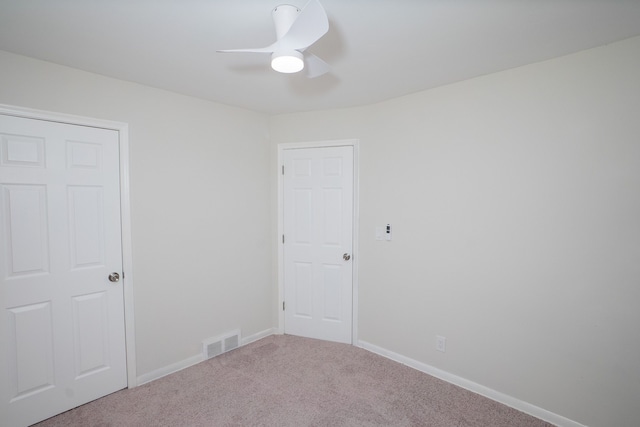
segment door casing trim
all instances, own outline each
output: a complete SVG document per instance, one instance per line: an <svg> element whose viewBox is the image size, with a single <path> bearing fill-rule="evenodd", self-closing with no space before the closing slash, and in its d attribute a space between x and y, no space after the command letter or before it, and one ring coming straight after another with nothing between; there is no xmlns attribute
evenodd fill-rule
<svg viewBox="0 0 640 427"><path fill-rule="evenodd" d="M283 334L285 321L284 312L281 305L284 300L284 246L281 239L284 232L284 213L283 204L284 182L282 173L284 150L293 149L316 148L347 146L353 147L353 233L352 261L353 265L352 288L352 345L356 345L358 341L358 280L359 252L358 248L359 236L359 139L346 139L344 140L336 140L290 143L278 143L277 174L278 185L277 200L277 217L278 271L277 275L278 287L278 300L277 304L278 316L278 323L277 334Z"/></svg>
<svg viewBox="0 0 640 427"><path fill-rule="evenodd" d="M124 123L54 112L40 110L3 104L0 104L0 114L4 115L76 125L107 129L117 131L119 136L121 224L122 242L123 279L125 334L127 377L127 387L132 388L137 386L136 365L133 280L131 226L129 179L129 159L128 124Z"/></svg>

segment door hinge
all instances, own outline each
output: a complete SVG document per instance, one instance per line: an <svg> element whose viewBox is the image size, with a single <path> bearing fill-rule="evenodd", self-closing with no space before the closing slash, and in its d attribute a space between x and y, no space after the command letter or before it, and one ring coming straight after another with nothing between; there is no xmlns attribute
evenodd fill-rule
<svg viewBox="0 0 640 427"><path fill-rule="evenodd" d="M285 172L285 168L283 164L282 166L282 175L286 174L285 173L284 170Z"/></svg>
<svg viewBox="0 0 640 427"><path fill-rule="evenodd" d="M282 238L282 242L284 245L285 241L285 237L283 233Z"/></svg>
<svg viewBox="0 0 640 427"><path fill-rule="evenodd" d="M282 310L285 311L285 303L283 300L282 306Z"/></svg>

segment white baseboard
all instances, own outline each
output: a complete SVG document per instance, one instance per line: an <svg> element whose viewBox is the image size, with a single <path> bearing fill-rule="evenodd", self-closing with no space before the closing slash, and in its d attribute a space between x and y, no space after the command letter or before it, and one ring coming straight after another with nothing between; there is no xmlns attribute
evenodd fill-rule
<svg viewBox="0 0 640 427"><path fill-rule="evenodd" d="M483 396L560 427L587 427L579 423L531 404L458 376L399 354L364 341L358 341L358 346L364 349L408 366L425 373Z"/></svg>
<svg viewBox="0 0 640 427"><path fill-rule="evenodd" d="M271 328L266 330L265 330L241 339L241 345L246 345L271 335L277 334L278 329L276 328Z"/></svg>
<svg viewBox="0 0 640 427"><path fill-rule="evenodd" d="M137 377L137 385L139 386L192 366L204 361L205 360L202 354L199 354L183 360L145 374ZM271 328L246 337L241 338L240 346L243 346L276 333L277 328Z"/></svg>
<svg viewBox="0 0 640 427"><path fill-rule="evenodd" d="M194 365L204 361L204 358L202 354L200 354L183 360L153 371L142 375L137 377L137 385L139 386L144 384L158 379L163 377Z"/></svg>

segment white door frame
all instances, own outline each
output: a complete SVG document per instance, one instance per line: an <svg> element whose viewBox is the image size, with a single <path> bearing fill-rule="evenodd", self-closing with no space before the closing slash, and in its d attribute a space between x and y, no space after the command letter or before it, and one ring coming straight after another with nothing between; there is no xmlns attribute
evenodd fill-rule
<svg viewBox="0 0 640 427"><path fill-rule="evenodd" d="M278 166L277 170L278 182L278 262L278 333L283 335L285 318L282 306L284 299L284 246L282 242L282 236L284 232L284 208L283 204L284 182L282 171L284 154L284 150L291 149L349 146L353 147L353 237L352 260L353 273L352 328L352 346L358 342L358 278L359 252L358 248L359 212L359 140L354 139L340 140L278 144Z"/></svg>
<svg viewBox="0 0 640 427"><path fill-rule="evenodd" d="M137 386L134 323L132 256L131 225L129 193L129 157L128 134L128 124L124 123L32 109L0 104L0 114L31 119L36 119L67 124L107 129L117 131L119 135L120 187L123 276L124 307L125 319L125 336L127 371L127 384L129 389Z"/></svg>

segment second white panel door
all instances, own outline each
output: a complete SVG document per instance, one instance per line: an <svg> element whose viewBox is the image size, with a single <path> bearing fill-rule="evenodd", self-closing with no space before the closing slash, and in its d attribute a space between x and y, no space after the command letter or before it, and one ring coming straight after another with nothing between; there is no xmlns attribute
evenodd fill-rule
<svg viewBox="0 0 640 427"><path fill-rule="evenodd" d="M353 267L352 260L353 226L353 146L348 146L332 147L289 149L284 150L284 186L283 190L285 333L351 344L352 336Z"/></svg>

